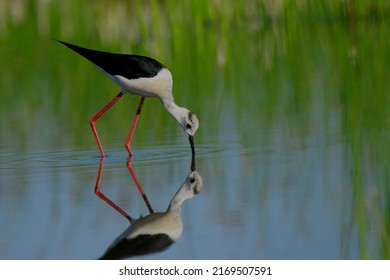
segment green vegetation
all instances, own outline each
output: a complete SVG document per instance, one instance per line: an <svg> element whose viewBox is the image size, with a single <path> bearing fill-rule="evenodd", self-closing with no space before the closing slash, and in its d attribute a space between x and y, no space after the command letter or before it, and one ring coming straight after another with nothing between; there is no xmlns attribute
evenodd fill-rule
<svg viewBox="0 0 390 280"><path fill-rule="evenodd" d="M136 53L155 57L169 67L174 75L174 92L177 102L191 109L199 115L201 126L197 143L207 143L221 138L222 128L237 129L243 148L270 144L273 139L265 137L267 131L281 130L286 139L300 139L299 143L286 141L287 145L302 147L311 145L310 135L319 134L328 145L343 145L342 159L345 176L342 195L353 200L352 214L342 223L355 225L358 237L360 258L390 258L390 198L389 194L390 144L390 40L389 22L390 2L386 0L368 1L311 1L307 0L249 1L75 1L8 1L0 3L0 51L3 55L0 70L0 150L61 149L61 147L95 148L92 133L88 133L88 119L111 98L117 93L118 89L88 62L49 38L57 38L87 47L116 52ZM139 126L150 128L138 130L134 140L145 145L184 140L177 136L178 128L161 106L155 106L158 100L147 100ZM122 145L139 99L126 97L98 125L105 146ZM113 139L112 133L118 133L115 143L107 143ZM342 248L348 247L348 235ZM348 259L348 248L343 255Z"/></svg>

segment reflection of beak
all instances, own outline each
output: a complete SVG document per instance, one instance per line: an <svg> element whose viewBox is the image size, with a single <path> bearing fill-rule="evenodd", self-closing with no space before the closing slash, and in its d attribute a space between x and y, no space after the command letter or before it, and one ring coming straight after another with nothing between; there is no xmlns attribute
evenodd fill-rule
<svg viewBox="0 0 390 280"><path fill-rule="evenodd" d="M195 157L195 152L194 141L194 137L191 135L189 135L189 140L191 148L192 154L191 167L191 171L195 171L196 170Z"/></svg>

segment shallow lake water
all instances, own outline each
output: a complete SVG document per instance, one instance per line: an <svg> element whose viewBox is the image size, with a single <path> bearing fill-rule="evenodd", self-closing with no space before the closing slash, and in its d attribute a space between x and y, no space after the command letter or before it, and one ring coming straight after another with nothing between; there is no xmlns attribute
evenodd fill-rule
<svg viewBox="0 0 390 280"><path fill-rule="evenodd" d="M304 19L291 23L270 23L263 25L257 21L242 22L227 29L214 22L193 26L188 23L147 40L127 45L106 37L87 39L87 31L59 31L54 27L45 27L31 14L20 23L12 22L0 29L1 51L6 54L0 68L0 259L98 259L113 241L129 226L129 222L94 193L100 165L99 151L87 121L120 90L94 66L48 37L56 37L82 46L115 52L136 53L155 57L170 68L174 77L174 96L177 103L194 111L200 120L200 127L195 137L197 170L204 180L200 194L184 202L181 214L184 228L181 238L165 251L140 257L147 259L388 259L390 255L390 206L388 169L390 160L389 65L389 31L384 22L352 22ZM155 212L164 211L190 171L191 153L186 135L157 100L147 99L133 140L133 168ZM102 163L100 190L132 217L137 218L149 213L126 165L128 157L123 144L140 98L125 96L96 123L107 157Z"/></svg>

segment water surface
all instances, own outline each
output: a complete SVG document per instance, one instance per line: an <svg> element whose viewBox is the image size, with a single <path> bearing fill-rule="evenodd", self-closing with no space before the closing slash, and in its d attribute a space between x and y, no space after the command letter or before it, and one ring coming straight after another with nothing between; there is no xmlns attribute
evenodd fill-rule
<svg viewBox="0 0 390 280"><path fill-rule="evenodd" d="M97 259L128 225L128 221L95 195L94 189L99 167L99 152L87 121L120 90L90 63L47 37L54 37L87 47L116 52L136 53L155 57L169 67L173 72L175 102L196 112L201 125L195 137L198 171L203 178L204 185L201 194L183 204L182 216L184 229L181 239L164 252L140 257L149 259L389 259L389 233L389 119L389 31L385 20L349 20L340 18L311 16L272 22L259 17L245 17L230 20L225 14L220 21L196 20L204 15L193 13L186 19L173 16L181 11L158 6L167 13L152 13L153 17L128 17L109 17L114 21L103 25L105 8L92 10L93 18L81 6L71 21L57 15L67 7L56 4L47 9L50 24L45 25L41 15L26 11L18 22L7 16L0 30L0 50L4 55L0 70L0 259ZM165 211L172 197L188 175L191 158L187 137L158 101L147 99L133 141L133 167L155 211ZM126 96L96 123L107 156L100 185L103 193L135 218L149 213L126 167L127 156L124 143L139 101L137 97ZM132 34L125 40L117 40L111 26L121 26L128 18L133 18L127 24ZM157 22L158 29L141 28ZM123 10L131 14L131 4ZM178 22L168 20L170 14Z"/></svg>

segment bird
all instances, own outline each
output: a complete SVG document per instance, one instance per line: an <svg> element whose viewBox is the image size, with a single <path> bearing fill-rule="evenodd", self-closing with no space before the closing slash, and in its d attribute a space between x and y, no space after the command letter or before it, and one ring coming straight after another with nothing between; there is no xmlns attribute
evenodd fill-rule
<svg viewBox="0 0 390 280"><path fill-rule="evenodd" d="M95 115L89 121L92 130L98 145L102 158L104 158L105 154L95 126L96 121L108 110L126 93L130 93L141 97L139 105L128 135L125 145L130 157L133 155L131 147L131 141L146 97L154 97L159 99L168 112L179 124L187 134L190 144L192 155L195 155L194 136L199 126L199 122L197 116L191 111L186 108L176 105L172 92L173 81L171 72L163 64L152 58L144 56L131 54L119 54L89 49L71 44L60 40L54 39L82 56L94 64L107 76L120 87L120 92Z"/></svg>
<svg viewBox="0 0 390 280"><path fill-rule="evenodd" d="M99 259L104 260L123 259L162 251L166 249L173 243L179 239L183 230L183 226L181 218L181 207L183 202L199 194L203 185L203 179L197 171L191 171L182 185L171 200L167 209L165 212L156 212L140 218L136 220L128 216L131 225L119 236L115 239L113 243Z"/></svg>

